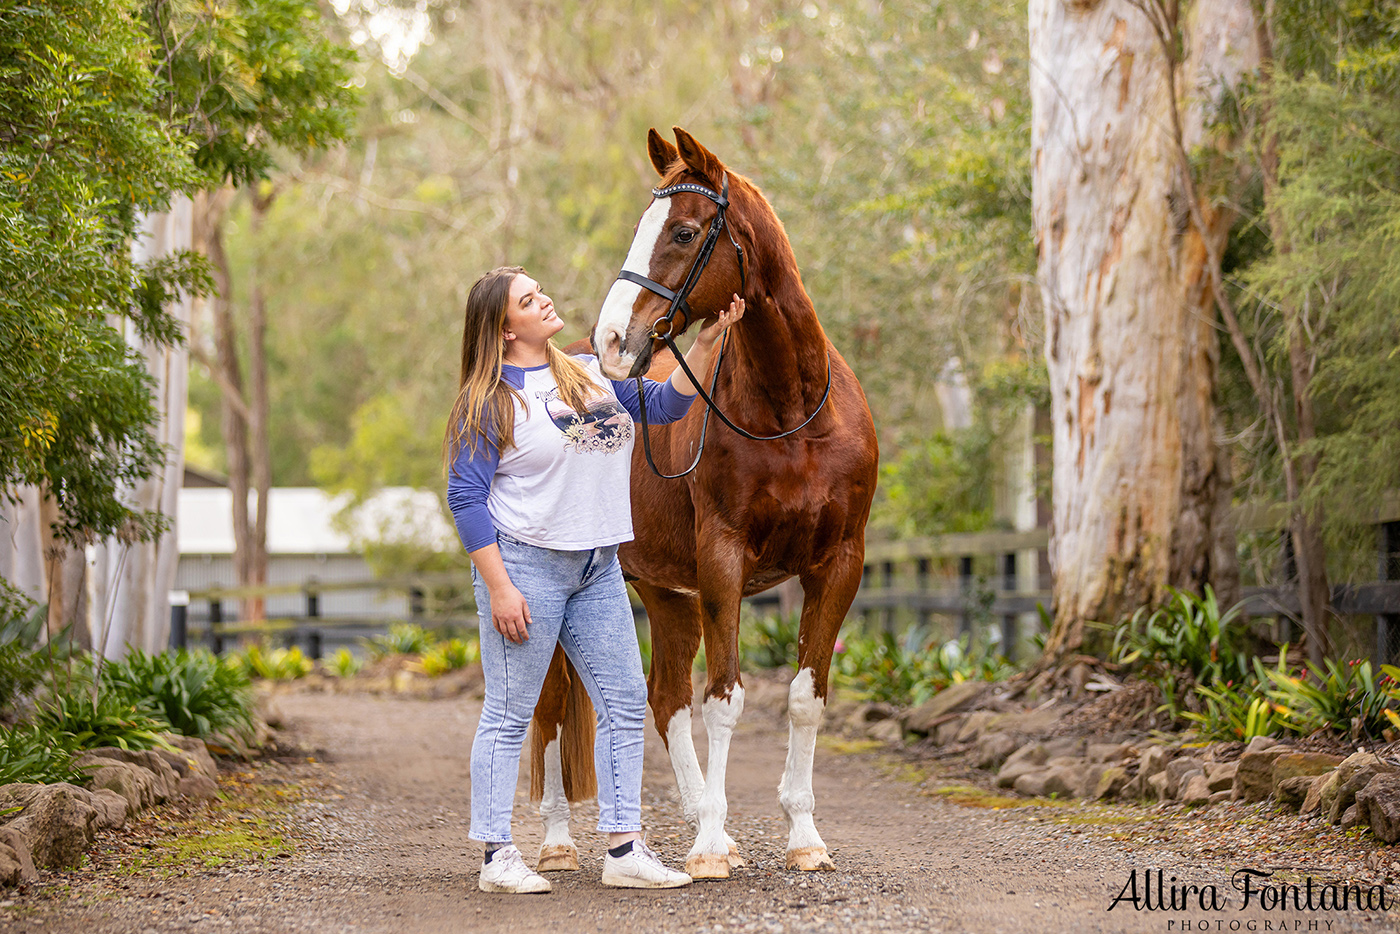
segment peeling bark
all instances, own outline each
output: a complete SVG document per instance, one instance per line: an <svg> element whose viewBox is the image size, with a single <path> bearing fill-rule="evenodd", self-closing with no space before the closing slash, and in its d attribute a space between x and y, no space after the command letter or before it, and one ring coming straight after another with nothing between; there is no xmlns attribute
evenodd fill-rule
<svg viewBox="0 0 1400 934"><path fill-rule="evenodd" d="M1247 0L1203 4L1181 28L1187 58L1169 78L1163 50L1150 18L1130 0L1093 3L1033 0L1030 4L1033 121L1034 211L1040 285L1047 317L1047 359L1051 381L1053 452L1051 560L1055 619L1044 656L1050 663L1082 646L1087 620L1110 622L1139 606L1161 600L1168 585L1197 591L1210 582L1227 602L1239 591L1233 532L1227 517L1230 481L1226 456L1218 447L1214 395L1218 358L1213 296L1203 266L1223 246L1232 217L1203 202L1204 232L1189 222L1188 186L1180 176L1176 126L1187 149L1205 143L1212 100L1255 63L1253 19Z"/></svg>

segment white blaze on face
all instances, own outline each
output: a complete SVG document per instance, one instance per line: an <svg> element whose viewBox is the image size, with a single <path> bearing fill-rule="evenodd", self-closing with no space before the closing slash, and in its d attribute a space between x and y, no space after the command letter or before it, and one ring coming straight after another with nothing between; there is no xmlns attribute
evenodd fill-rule
<svg viewBox="0 0 1400 934"><path fill-rule="evenodd" d="M595 327L594 341L602 372L611 379L625 379L636 358L636 353L621 354L621 348L632 318L634 305L642 290L641 285L620 279L614 282L604 302ZM651 259L670 212L671 202L668 197L654 200L640 219L634 239L622 268L649 278Z"/></svg>

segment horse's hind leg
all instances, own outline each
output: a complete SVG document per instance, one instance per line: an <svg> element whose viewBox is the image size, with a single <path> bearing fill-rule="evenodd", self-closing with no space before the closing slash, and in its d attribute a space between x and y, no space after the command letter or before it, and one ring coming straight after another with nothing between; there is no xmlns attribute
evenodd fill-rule
<svg viewBox="0 0 1400 934"><path fill-rule="evenodd" d="M784 774L779 787L779 798L790 830L785 868L803 870L835 870L834 865L812 819L815 803L812 781L816 739L826 701L831 658L839 630L861 581L862 563L860 552L851 551L834 561L820 573L803 574L804 602L800 624L798 673L789 686L789 709L790 739Z"/></svg>
<svg viewBox="0 0 1400 934"><path fill-rule="evenodd" d="M571 700L571 679L562 649L556 648L532 721L532 743L531 798L540 801L539 808L545 831L536 866L538 872L575 870L579 869L577 848L569 832L571 809L566 793L561 748L567 733L568 706Z"/></svg>

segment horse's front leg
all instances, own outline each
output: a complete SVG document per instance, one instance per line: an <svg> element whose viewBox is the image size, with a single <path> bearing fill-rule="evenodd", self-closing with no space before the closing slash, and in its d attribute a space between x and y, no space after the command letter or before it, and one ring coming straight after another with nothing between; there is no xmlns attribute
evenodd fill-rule
<svg viewBox="0 0 1400 934"><path fill-rule="evenodd" d="M702 636L700 600L696 594L676 592L636 580L634 584L646 608L651 627L652 658L648 677L649 699L655 724L667 749L676 779L683 816L693 827L698 826L700 805L706 784L696 751L692 731L692 667ZM745 865L733 841L726 835L729 868Z"/></svg>
<svg viewBox="0 0 1400 934"><path fill-rule="evenodd" d="M816 738L825 707L831 660L839 629L858 589L863 568L860 555L854 553L833 563L821 574L803 575L804 600L800 624L798 671L790 685L788 711L790 732L788 754L778 796L790 830L785 868L811 871L836 869L814 824L815 796L813 789L813 773Z"/></svg>
<svg viewBox="0 0 1400 934"><path fill-rule="evenodd" d="M706 652L707 684L701 711L708 738L707 770L697 809L697 835L687 860L687 872L697 879L727 878L732 864L742 864L731 837L726 833L727 805L725 782L730 743L744 706L744 690L740 679L738 639L739 609L744 568L738 550L713 547L699 551L698 562L702 630ZM700 541L716 542L722 539L701 534Z"/></svg>

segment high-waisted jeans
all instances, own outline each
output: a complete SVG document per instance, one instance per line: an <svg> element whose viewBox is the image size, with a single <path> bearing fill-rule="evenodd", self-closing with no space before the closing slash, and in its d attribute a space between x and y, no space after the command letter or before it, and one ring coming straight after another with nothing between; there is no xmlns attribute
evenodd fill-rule
<svg viewBox="0 0 1400 934"><path fill-rule="evenodd" d="M523 594L530 613L529 639L520 644L510 642L492 626L489 593L473 569L480 628L481 657L485 681L485 699L471 754L472 817L469 838L482 842L510 842L511 817L524 739L557 643L562 646L584 684L598 715L595 747L600 833L640 831L640 798L644 740L643 729L647 691L632 612L614 545L585 551L558 551L521 543L502 533L497 540L510 580Z"/></svg>

